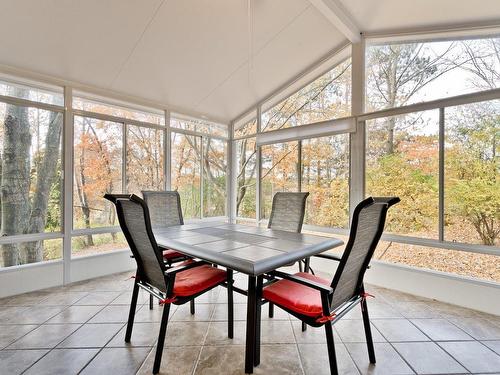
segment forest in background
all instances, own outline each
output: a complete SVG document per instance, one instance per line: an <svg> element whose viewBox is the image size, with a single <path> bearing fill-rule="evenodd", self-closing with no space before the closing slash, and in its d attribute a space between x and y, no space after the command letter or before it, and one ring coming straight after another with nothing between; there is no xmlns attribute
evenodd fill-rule
<svg viewBox="0 0 500 375"><path fill-rule="evenodd" d="M1 103L0 108L0 160L1 236L58 231L61 227L61 148L62 114ZM498 140L500 130L500 107L499 100L445 109L445 240L499 246L500 204ZM461 93L459 83L469 92L500 87L500 38L443 43L418 43L367 47L367 111L399 106ZM417 237L438 238L437 206L439 183L438 110L376 120L367 123L367 194L380 195L397 194L404 200L391 214L388 230ZM122 161L123 124L75 116L74 193L74 228L82 229L116 225L113 209L100 198L105 193L126 190L137 193L143 189L161 189L164 183L163 131L127 125L127 159ZM298 170L299 143L295 142L262 147L263 218L268 217L272 196L277 191L297 191L300 177L303 191L310 191L306 222L321 226L344 227L348 226L348 135L341 135L301 141L302 170ZM186 218L225 215L227 159L225 142L214 139L197 137L172 132L172 187L181 193ZM263 113L263 130L272 130L350 115L350 60L347 61ZM240 217L255 217L255 138L237 141L237 209ZM60 257L60 240L1 245L1 261L3 266L22 264ZM123 239L116 234L76 236L73 247L78 251L91 247L110 248L123 245ZM30 98L29 89L15 86L7 95L23 98ZM461 71L462 82L447 82L446 77ZM126 163L126 176L122 176L122 162ZM254 120L243 129L255 128ZM203 182L204 196L199 192ZM202 152L204 164L201 169Z"/></svg>

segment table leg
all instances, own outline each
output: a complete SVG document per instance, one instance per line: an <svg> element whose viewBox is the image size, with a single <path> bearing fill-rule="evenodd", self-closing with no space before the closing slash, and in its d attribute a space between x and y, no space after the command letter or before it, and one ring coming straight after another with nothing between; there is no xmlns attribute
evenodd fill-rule
<svg viewBox="0 0 500 375"><path fill-rule="evenodd" d="M256 314L255 333L254 366L258 366L260 363L260 350L261 328L261 301L262 297L261 295L263 284L263 276L261 275L257 277L256 296Z"/></svg>
<svg viewBox="0 0 500 375"><path fill-rule="evenodd" d="M245 373L249 374L253 373L254 362L255 356L256 332L256 314L257 316L256 304L257 300L256 295L256 277L248 275L248 285L247 316L246 339L245 366Z"/></svg>

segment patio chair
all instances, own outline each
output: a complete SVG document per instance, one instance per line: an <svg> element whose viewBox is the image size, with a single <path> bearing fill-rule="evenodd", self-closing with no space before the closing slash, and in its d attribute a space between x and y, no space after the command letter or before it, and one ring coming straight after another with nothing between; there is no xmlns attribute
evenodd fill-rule
<svg viewBox="0 0 500 375"><path fill-rule="evenodd" d="M143 196L145 201L148 206L150 214L152 227L166 227L184 224L181 206L180 196L177 191L142 191ZM168 249L163 249L163 256L165 260L170 265L174 262L187 259L185 255L174 250Z"/></svg>
<svg viewBox="0 0 500 375"><path fill-rule="evenodd" d="M332 325L342 318L350 310L359 303L361 307L370 363L376 362L366 299L369 294L365 292L363 281L364 275L382 234L388 209L400 201L398 197L376 198L371 197L362 201L354 210L349 240L341 257L329 254L320 254L316 257L339 262L333 280L329 281L309 273L301 272L291 275L277 270L269 274L279 280L265 287L258 292L264 299L277 305L310 326L316 327L325 326L331 375L338 374Z"/></svg>
<svg viewBox="0 0 500 375"><path fill-rule="evenodd" d="M177 266L167 268L160 250L153 235L148 207L145 201L133 194L128 198L116 198L108 195L104 196L115 204L117 213L121 228L134 255L137 265L132 297L125 337L125 342L130 342L138 297L139 287L159 299L164 307L160 326L159 335L153 369L153 375L159 372L171 304L181 305L220 285L226 286L228 293L228 301L232 301L232 271L219 269L205 262L197 261L191 259ZM233 304L228 302L228 337L233 338Z"/></svg>
<svg viewBox="0 0 500 375"><path fill-rule="evenodd" d="M271 212L268 224L268 229L287 231L296 233L300 233L302 229L305 213L306 200L309 195L309 192L277 192L273 197ZM309 260L307 259L299 261L299 271L302 272L302 261L304 264L304 268L305 272L308 272L309 264ZM274 312L274 305L269 302L269 317L273 318ZM292 263L286 266L291 266L295 263Z"/></svg>

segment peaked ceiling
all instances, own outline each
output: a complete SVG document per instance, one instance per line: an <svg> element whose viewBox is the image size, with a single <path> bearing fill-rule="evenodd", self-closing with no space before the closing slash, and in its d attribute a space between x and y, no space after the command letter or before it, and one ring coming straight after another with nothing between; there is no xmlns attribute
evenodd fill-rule
<svg viewBox="0 0 500 375"><path fill-rule="evenodd" d="M160 103L180 109L206 114L207 117L228 122L330 51L347 43L346 37L309 0L252 0L249 19L248 0L1 0L0 14L4 15L0 24L0 64L28 70ZM341 4L361 31L370 31L500 19L500 6L498 0L482 0L480 7L472 2L462 2L458 7L455 0L322 0Z"/></svg>

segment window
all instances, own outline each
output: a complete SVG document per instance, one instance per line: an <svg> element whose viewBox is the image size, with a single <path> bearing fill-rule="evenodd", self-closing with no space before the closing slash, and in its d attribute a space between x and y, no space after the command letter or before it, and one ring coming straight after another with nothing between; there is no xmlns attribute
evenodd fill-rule
<svg viewBox="0 0 500 375"><path fill-rule="evenodd" d="M171 136L172 152L171 181L172 189L178 191L181 197L181 201L184 219L195 218L200 218L201 212L201 137L188 135L172 132Z"/></svg>
<svg viewBox="0 0 500 375"><path fill-rule="evenodd" d="M305 223L320 226L347 228L349 223L349 134L343 134L334 136L311 139L302 141L302 179L301 190L310 193L306 207Z"/></svg>
<svg viewBox="0 0 500 375"><path fill-rule="evenodd" d="M237 186L236 201L236 205L237 217L248 218L256 218L256 189L257 157L256 141L255 138L247 138L241 140L235 141L236 153L237 175L236 182Z"/></svg>
<svg viewBox="0 0 500 375"><path fill-rule="evenodd" d="M112 226L118 225L115 210L111 203L103 199L104 193L122 193L122 162L123 124L99 120L87 117L74 116L74 187L73 228L78 229Z"/></svg>
<svg viewBox="0 0 500 375"><path fill-rule="evenodd" d="M500 87L500 37L449 41L431 41L374 45L367 46L366 53L366 78L367 110L371 111L395 107L489 89Z"/></svg>
<svg viewBox="0 0 500 375"><path fill-rule="evenodd" d="M439 166L439 111L435 110L367 121L366 125L367 133L366 166L366 196L398 196L403 200L389 211L386 231L414 236L438 239L438 213L439 191L438 186Z"/></svg>
<svg viewBox="0 0 500 375"><path fill-rule="evenodd" d="M496 282L500 282L500 271L498 265L498 256L438 248L412 245L401 243L384 241L380 241L374 255L374 259L421 268L450 273L463 276L487 280Z"/></svg>
<svg viewBox="0 0 500 375"><path fill-rule="evenodd" d="M64 106L64 97L62 88L58 87L39 87L29 86L22 83L9 82L5 81L0 81L0 95L14 97L14 98L30 100L30 101L60 106Z"/></svg>
<svg viewBox="0 0 500 375"><path fill-rule="evenodd" d="M1 180L0 193L1 197L0 208L1 217L0 234L2 238L17 235L48 232L56 232L61 230L61 193L62 189L61 156L61 137L63 125L63 114L34 108L0 103L0 138ZM0 244L1 262L4 267L36 262L54 258L47 253L48 243L38 241L20 244ZM26 92L21 95L20 88L15 89L22 97L31 95Z"/></svg>
<svg viewBox="0 0 500 375"><path fill-rule="evenodd" d="M226 125L220 124L198 119L190 118L179 115L172 115L170 123L171 127L182 129L199 133L208 134L213 136L217 136L227 138L228 136L228 129Z"/></svg>
<svg viewBox="0 0 500 375"><path fill-rule="evenodd" d="M252 111L251 115L254 116L252 119L248 120L243 119L241 122L238 122L234 124L234 137L238 138L250 135L253 135L257 133L257 122L256 113Z"/></svg>
<svg viewBox="0 0 500 375"><path fill-rule="evenodd" d="M127 125L127 161L126 165L127 171L127 192L134 193L140 196L142 190L164 190L164 162L163 141L164 131L156 129Z"/></svg>
<svg viewBox="0 0 500 375"><path fill-rule="evenodd" d="M294 192L298 191L298 142L289 142L285 143L275 144L262 147L262 176L261 180L262 192L262 217L268 219L271 211L273 195L277 192Z"/></svg>
<svg viewBox="0 0 500 375"><path fill-rule="evenodd" d="M134 106L123 106L119 104L114 104L106 100L103 101L98 99L96 100L85 97L84 94L75 93L77 96L73 97L73 108L79 110L97 113L133 120L159 125L165 125L165 117L163 112L152 109L146 108L135 109Z"/></svg>
<svg viewBox="0 0 500 375"><path fill-rule="evenodd" d="M279 129L302 125L349 116L351 113L351 61L348 59L286 99L271 108L265 110L262 116L262 131L278 130Z"/></svg>
<svg viewBox="0 0 500 375"><path fill-rule="evenodd" d="M102 253L110 251L128 249L128 244L124 236L121 232L115 233L96 234L81 236L76 236L72 238L72 256L76 257Z"/></svg>
<svg viewBox="0 0 500 375"><path fill-rule="evenodd" d="M493 246L500 246L500 100L492 101L446 108L445 113L445 174L444 183L445 227L444 234L445 240Z"/></svg>
<svg viewBox="0 0 500 375"><path fill-rule="evenodd" d="M219 139L205 138L203 144L204 155L203 178L203 207L203 217L209 217L224 216L226 203L226 180L227 158L227 152L226 148L227 142Z"/></svg>
<svg viewBox="0 0 500 375"><path fill-rule="evenodd" d="M28 242L4 243L0 245L2 257L0 257L0 267L6 267L52 260L57 260L62 258L62 239L50 239L48 240L41 240Z"/></svg>

